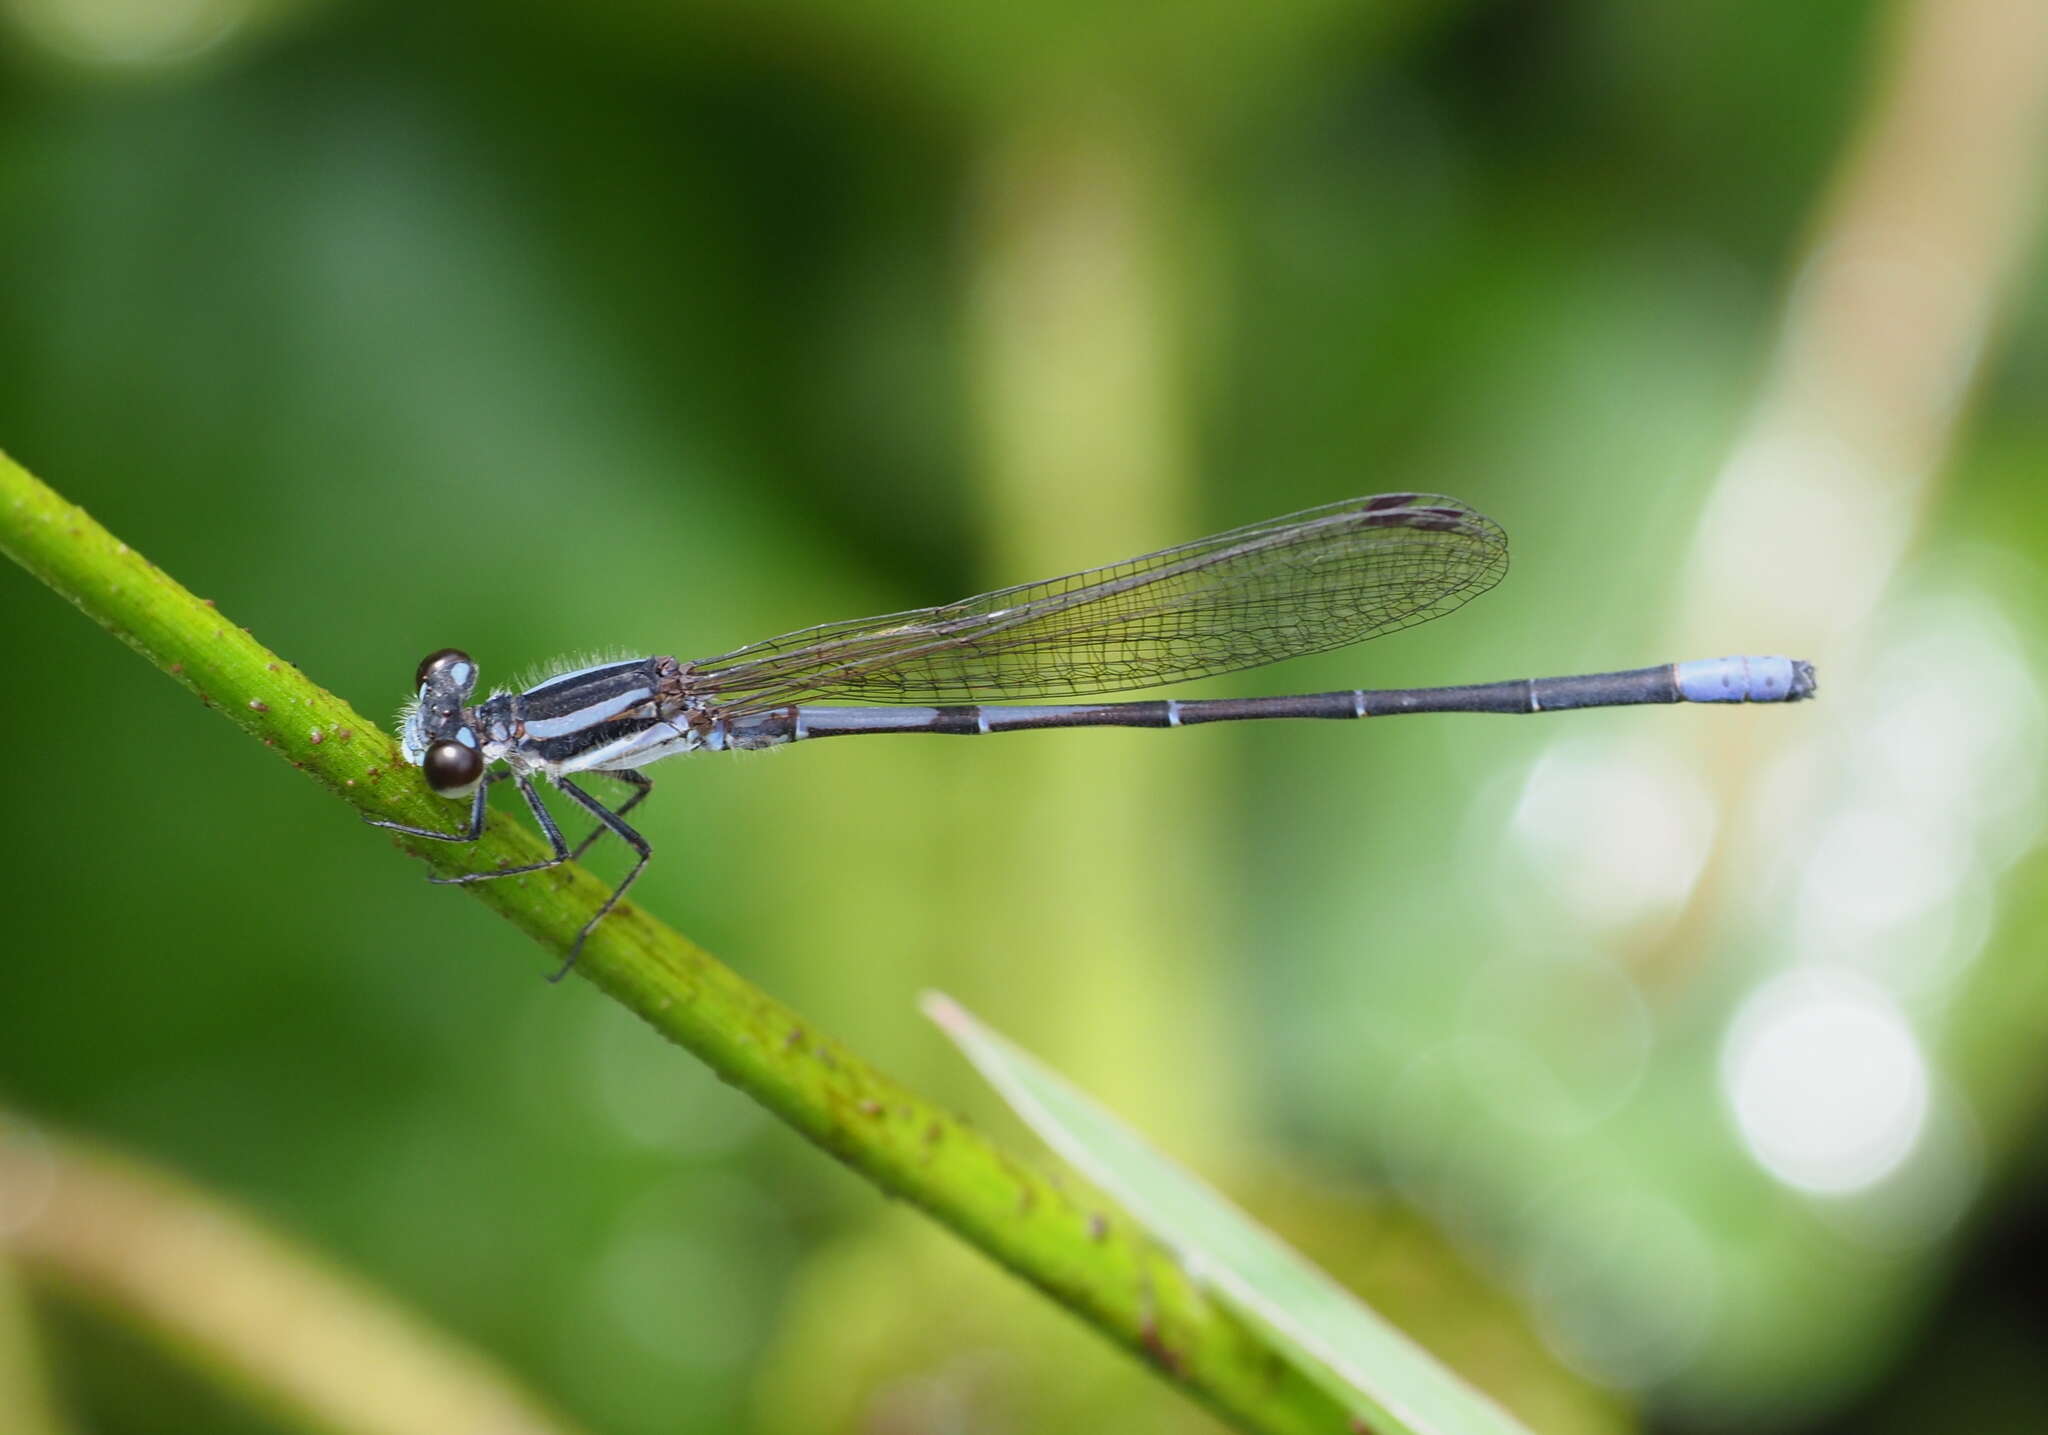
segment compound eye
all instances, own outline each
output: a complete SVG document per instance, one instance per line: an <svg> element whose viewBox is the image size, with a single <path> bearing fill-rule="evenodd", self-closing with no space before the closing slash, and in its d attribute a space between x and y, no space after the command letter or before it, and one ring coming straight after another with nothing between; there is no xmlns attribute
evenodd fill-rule
<svg viewBox="0 0 2048 1435"><path fill-rule="evenodd" d="M470 668L472 682L474 670L470 659L466 653L452 648L446 648L430 654L421 661L416 672L415 687L423 686L432 674L459 665Z"/></svg>
<svg viewBox="0 0 2048 1435"><path fill-rule="evenodd" d="M483 776L485 764L480 752L457 741L444 740L431 743L425 750L421 766L426 783L436 794L449 798L463 797L473 792Z"/></svg>

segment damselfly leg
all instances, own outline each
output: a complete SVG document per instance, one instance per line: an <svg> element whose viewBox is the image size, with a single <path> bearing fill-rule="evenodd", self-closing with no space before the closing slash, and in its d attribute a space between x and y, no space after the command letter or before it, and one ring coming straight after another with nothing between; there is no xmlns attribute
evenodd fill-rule
<svg viewBox="0 0 2048 1435"><path fill-rule="evenodd" d="M637 770L620 770L606 774L632 786L636 789L626 800L611 811L614 816L622 818L650 794L653 787L652 779ZM592 844L608 830L609 824L600 823L578 846L571 855L572 860L579 860Z"/></svg>
<svg viewBox="0 0 2048 1435"><path fill-rule="evenodd" d="M615 774L636 783L638 790L617 810L611 809L571 780L561 778L559 785L570 797L597 817L603 826L584 841L585 848L607 827L637 853L637 860L610 895L580 930L563 965L549 980L558 983L574 967L584 943L594 928L611 912L648 865L652 854L651 846L637 830L623 820L621 815L651 791L652 781L635 772L621 771Z"/></svg>
<svg viewBox="0 0 2048 1435"><path fill-rule="evenodd" d="M489 771L481 780L474 794L468 827L465 831L453 833L364 816L363 820L366 824L398 832L402 834L453 843L472 843L480 839L486 820L488 791L491 785L512 775L508 769Z"/></svg>
<svg viewBox="0 0 2048 1435"><path fill-rule="evenodd" d="M428 881L445 885L461 885L545 871L578 859L608 830L617 834L637 855L636 863L579 931L562 966L549 980L557 983L573 968L590 933L614 908L651 860L651 844L622 817L652 792L652 780L636 770L620 770L608 773L635 789L615 810L565 777L556 783L575 802L597 817L599 825L572 850L528 775L503 769L488 772L476 788L468 829L454 833L365 817L368 824L408 835L456 843L473 843L481 837L486 820L489 786L508 777L515 781L554 854L543 861L487 871L444 876L429 874Z"/></svg>

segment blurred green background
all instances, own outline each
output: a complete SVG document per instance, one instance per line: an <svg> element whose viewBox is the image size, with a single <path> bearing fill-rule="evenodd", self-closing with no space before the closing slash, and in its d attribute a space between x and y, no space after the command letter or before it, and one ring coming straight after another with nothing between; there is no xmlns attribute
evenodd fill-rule
<svg viewBox="0 0 2048 1435"><path fill-rule="evenodd" d="M2048 315L2033 159L1974 141L1970 108L2039 115L2031 6L1849 3L943 6L912 0L403 6L296 0L7 0L0 8L0 445L308 673L371 712L395 709L423 652L460 644L500 683L570 652L710 654L809 623L944 601L1367 491L1445 490L1500 519L1517 548L1501 593L1436 626L1199 692L1272 692L1473 681L1756 650L1815 658L1823 700L1803 710L1632 710L1565 717L839 743L666 766L642 824L658 855L635 897L899 1076L1027 1144L914 1007L942 987L1212 1178L1541 1430L2048 1430L2041 1152L2048 1058L2041 816ZM881 1199L588 989L545 985L536 955L9 567L0 573L0 1103L171 1168L266 1217L492 1356L589 1429L613 1432L1195 1432L1214 1421L944 1235ZM34 1306L62 1402L92 1432L281 1430L105 1318L38 1290ZM1862 194L1919 248L1844 280L1826 240Z"/></svg>

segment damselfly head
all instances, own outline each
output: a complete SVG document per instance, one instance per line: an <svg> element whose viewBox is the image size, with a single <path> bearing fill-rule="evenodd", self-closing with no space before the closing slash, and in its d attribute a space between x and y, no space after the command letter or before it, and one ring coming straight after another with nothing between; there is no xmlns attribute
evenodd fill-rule
<svg viewBox="0 0 2048 1435"><path fill-rule="evenodd" d="M400 742L408 761L421 768L429 787L439 795L451 798L467 797L482 779L486 762L466 708L478 676L474 662L465 653L451 648L437 651L424 658L416 671L417 695L401 718Z"/></svg>

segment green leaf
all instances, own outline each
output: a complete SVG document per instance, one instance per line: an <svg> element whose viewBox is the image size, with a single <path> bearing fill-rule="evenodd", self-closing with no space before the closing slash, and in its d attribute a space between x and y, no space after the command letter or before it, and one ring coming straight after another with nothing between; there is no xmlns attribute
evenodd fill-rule
<svg viewBox="0 0 2048 1435"><path fill-rule="evenodd" d="M1272 1335L1276 1349L1291 1357L1297 1368L1335 1389L1362 1424L1377 1435L1529 1435L1524 1426L1462 1380L1310 1262L1198 1179L1155 1150L1075 1087L938 993L927 993L922 1008L953 1040L1026 1123L1088 1178L1120 1200L1151 1236L1173 1251L1190 1276Z"/></svg>

